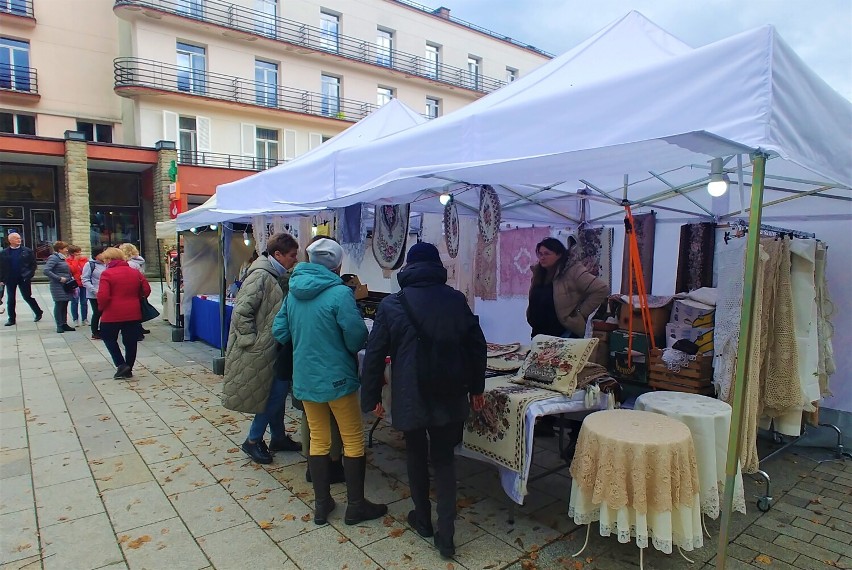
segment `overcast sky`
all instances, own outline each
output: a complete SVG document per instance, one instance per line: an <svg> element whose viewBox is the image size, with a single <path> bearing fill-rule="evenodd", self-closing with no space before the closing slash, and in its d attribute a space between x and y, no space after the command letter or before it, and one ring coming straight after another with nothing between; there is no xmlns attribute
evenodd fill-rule
<svg viewBox="0 0 852 570"><path fill-rule="evenodd" d="M505 0L432 0L430 6L437 7L443 5L450 8L452 15L557 55L566 51L631 10L635 9L690 46L699 47L737 33L767 24L773 24L781 36L815 72L847 99L852 100L852 0Z"/></svg>

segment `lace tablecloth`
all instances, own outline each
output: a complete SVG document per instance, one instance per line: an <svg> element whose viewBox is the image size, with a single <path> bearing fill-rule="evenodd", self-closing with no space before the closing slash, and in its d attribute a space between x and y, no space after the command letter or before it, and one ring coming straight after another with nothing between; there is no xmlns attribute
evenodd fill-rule
<svg viewBox="0 0 852 570"><path fill-rule="evenodd" d="M683 422L659 414L627 410L611 410L593 413L585 419L579 435L575 455L571 466L572 486L569 513L577 524L588 524L599 520L601 536L617 535L619 542L628 543L633 535L639 548L646 548L650 540L654 547L665 553L671 553L673 544L688 551L703 546L697 466L693 442L689 429Z"/></svg>
<svg viewBox="0 0 852 570"><path fill-rule="evenodd" d="M688 426L692 435L697 460L701 506L702 513L714 519L718 518L720 511L720 501L724 494L725 470L727 458L728 442L732 410L730 405L722 401L706 396L686 393L660 391L643 394L636 399L635 410L653 412L680 420ZM734 510L746 514L742 477L739 471L735 480L734 499Z"/></svg>

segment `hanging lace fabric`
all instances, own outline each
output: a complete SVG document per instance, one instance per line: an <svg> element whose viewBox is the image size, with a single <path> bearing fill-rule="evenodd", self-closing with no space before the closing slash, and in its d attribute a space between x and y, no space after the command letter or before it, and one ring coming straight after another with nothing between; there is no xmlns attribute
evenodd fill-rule
<svg viewBox="0 0 852 570"><path fill-rule="evenodd" d="M818 242L816 250L815 267L815 277L816 299L818 314L817 326L819 355L818 362L819 388L822 396L828 396L832 395L829 384L830 377L835 373L836 369L833 353L832 339L834 332L830 319L835 313L836 309L829 296L826 277L828 246L822 242Z"/></svg>

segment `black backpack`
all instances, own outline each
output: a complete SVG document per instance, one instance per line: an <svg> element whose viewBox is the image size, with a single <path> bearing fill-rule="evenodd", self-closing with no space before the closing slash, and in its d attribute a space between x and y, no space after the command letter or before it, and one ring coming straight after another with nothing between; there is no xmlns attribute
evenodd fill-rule
<svg viewBox="0 0 852 570"><path fill-rule="evenodd" d="M416 370L419 390L422 397L427 400L438 400L454 398L468 394L471 382L470 356L467 352L466 343L454 338L433 338L426 333L416 319L414 313L402 290L397 295L417 334Z"/></svg>

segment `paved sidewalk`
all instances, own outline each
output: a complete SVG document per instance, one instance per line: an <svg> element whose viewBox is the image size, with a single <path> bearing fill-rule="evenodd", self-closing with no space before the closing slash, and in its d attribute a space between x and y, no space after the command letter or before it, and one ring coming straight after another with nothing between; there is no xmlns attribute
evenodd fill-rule
<svg viewBox="0 0 852 570"><path fill-rule="evenodd" d="M377 444L368 454L367 497L390 504L388 518L351 527L343 524L344 485L333 486L340 505L325 528L311 522L312 489L304 480L305 458L299 453L278 453L270 466L254 466L239 449L248 427L248 417L219 406L221 379L209 370L216 351L200 343L173 343L169 326L159 321L147 324L152 332L141 345L133 381L112 380L113 369L102 343L90 340L87 328L59 335L50 321L51 302L43 284L35 292L46 316L36 325L26 304L20 302L17 327L0 327L0 568L83 570L100 568L195 569L347 569L363 568L459 570L513 568L622 569L638 566L638 549L592 532L590 546L580 559L570 557L582 545L586 528L576 526L567 516L570 481L565 470L531 484L525 507L518 508L515 525L508 525L508 503L492 467L461 458L456 560L442 561L432 544L407 528L404 517L410 508L401 436L385 425L376 432ZM760 513L749 498L749 514L734 516L729 568L852 568L852 462L816 464L804 455L825 456L822 451L798 450L768 464L776 503L770 513ZM712 536L701 549L688 554L696 564L648 549L644 568L712 568L719 522L708 523ZM559 463L554 440L540 440L534 458L533 475ZM297 412L288 408L289 429L298 430ZM747 478L746 493L760 495L760 486Z"/></svg>

